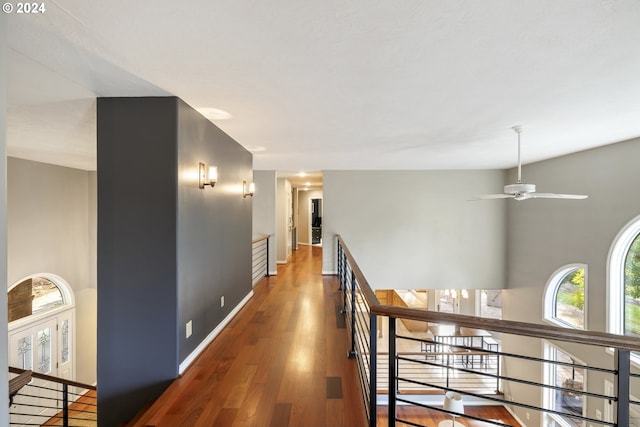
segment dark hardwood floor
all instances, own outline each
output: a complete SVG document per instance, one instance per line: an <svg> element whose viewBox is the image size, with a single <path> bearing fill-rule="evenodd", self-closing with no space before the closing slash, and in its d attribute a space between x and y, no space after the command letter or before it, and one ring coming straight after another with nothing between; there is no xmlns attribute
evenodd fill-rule
<svg viewBox="0 0 640 427"><path fill-rule="evenodd" d="M219 426L230 427L253 426L277 427L298 426L365 426L366 421L357 383L354 362L347 358L348 342L346 329L337 327L336 308L340 300L335 277L322 277L321 270L322 248L300 246L290 263L278 267L278 276L266 278L254 288L254 296L241 311L194 363L132 426L179 427Z"/></svg>
<svg viewBox="0 0 640 427"><path fill-rule="evenodd" d="M236 427L299 427L363 427L367 425L355 370L355 362L346 357L349 340L339 311L341 300L336 277L321 275L322 247L299 246L290 263L278 267L278 275L264 279L254 289L255 295L185 373L171 385L167 391L129 426L134 427L206 427L213 426ZM445 417L435 412L430 419L419 421L428 426L434 426ZM379 408L378 425L387 426L385 408ZM415 411L407 416L426 417L424 412ZM464 421L467 427L482 426Z"/></svg>

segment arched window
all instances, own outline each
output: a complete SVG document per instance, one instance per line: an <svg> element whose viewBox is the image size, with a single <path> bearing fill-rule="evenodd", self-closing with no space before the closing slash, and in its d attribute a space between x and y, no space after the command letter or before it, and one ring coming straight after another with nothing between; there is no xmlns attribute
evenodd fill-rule
<svg viewBox="0 0 640 427"><path fill-rule="evenodd" d="M13 285L8 291L8 306L9 322L44 313L65 305L73 304L73 298L65 282L61 279L52 275L35 275L24 279Z"/></svg>
<svg viewBox="0 0 640 427"><path fill-rule="evenodd" d="M612 244L609 254L609 261L608 282L609 290L608 294L609 320L608 329L611 333L640 336L640 215L628 223L619 233Z"/></svg>
<svg viewBox="0 0 640 427"><path fill-rule="evenodd" d="M570 264L559 269L553 274L547 284L544 301L544 319L559 326L581 329L586 329L585 321L586 303L586 290L587 280L586 276L587 268L586 264Z"/></svg>

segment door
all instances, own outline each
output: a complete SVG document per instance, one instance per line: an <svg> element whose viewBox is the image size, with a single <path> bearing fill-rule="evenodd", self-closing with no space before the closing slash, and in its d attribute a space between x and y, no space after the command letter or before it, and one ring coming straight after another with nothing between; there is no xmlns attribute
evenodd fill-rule
<svg viewBox="0 0 640 427"><path fill-rule="evenodd" d="M58 376L58 329L57 318L53 317L11 332L9 338L9 365L34 372L52 376ZM40 398L44 402L55 402L60 398L55 390L56 384L46 381L36 380L38 387L29 387L28 396L18 395L14 400L15 404L36 405L31 416L12 416L12 422L17 423L29 424L41 421L41 416L53 416L58 409L36 409L41 405Z"/></svg>
<svg viewBox="0 0 640 427"><path fill-rule="evenodd" d="M57 376L57 345L58 339L57 322L57 318L51 318L11 333L10 336L10 349L11 351L9 361L10 365L23 369L30 370L43 374Z"/></svg>

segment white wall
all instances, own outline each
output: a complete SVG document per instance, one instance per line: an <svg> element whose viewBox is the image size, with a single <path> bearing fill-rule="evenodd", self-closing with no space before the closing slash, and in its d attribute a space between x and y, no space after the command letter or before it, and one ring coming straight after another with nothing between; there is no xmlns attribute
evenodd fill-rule
<svg viewBox="0 0 640 427"><path fill-rule="evenodd" d="M443 288L494 289L505 287L505 220L506 207L504 201L473 202L467 201L473 195L499 192L504 184L504 171L323 171L323 216L323 273L331 274L336 272L335 247L335 234L341 235L373 288L384 289L439 289Z"/></svg>
<svg viewBox="0 0 640 427"><path fill-rule="evenodd" d="M5 14L0 14L0 282L5 282L6 287L7 269L7 208L6 154L6 72L7 66L6 57L7 53L6 34L7 23ZM7 297L6 293L0 293L0 384L8 384L8 328ZM8 387L0 387L0 425L8 425Z"/></svg>
<svg viewBox="0 0 640 427"><path fill-rule="evenodd" d="M276 244L277 240L276 231L276 171L257 171L253 170L253 177L256 187L256 191L253 197L253 233L254 237L262 235L270 235L269 248L269 273L273 275L277 274L276 255Z"/></svg>
<svg viewBox="0 0 640 427"><path fill-rule="evenodd" d="M298 242L304 244L312 244L311 223L311 199L323 199L323 192L320 190L311 190L309 191L299 190L298 194L299 204L298 238Z"/></svg>
<svg viewBox="0 0 640 427"><path fill-rule="evenodd" d="M276 203L276 217L277 225L276 230L277 236L276 240L277 252L277 263L283 263L288 262L292 250L291 246L290 229L292 225L292 194L290 181L284 178L277 178Z"/></svg>
<svg viewBox="0 0 640 427"><path fill-rule="evenodd" d="M81 382L92 383L96 381L96 313L95 308L96 294L95 259L96 255L95 216L95 173L14 158L8 158L8 287L27 276L40 273L52 273L65 279L74 290L77 306L76 316L77 350L76 379ZM88 304L80 307L81 302Z"/></svg>
<svg viewBox="0 0 640 427"><path fill-rule="evenodd" d="M561 266L572 263L588 264L587 291L587 329L594 331L606 331L607 317L607 259L610 247L621 228L640 213L640 198L637 193L640 180L640 138L631 140L524 166L523 175L528 182L535 183L539 192L549 192L588 194L589 199L576 201L564 200L532 200L508 203L507 236L508 257L507 264L508 290L503 291L503 318L541 324L543 312L542 300L545 286L552 274ZM527 344L527 340L505 337L503 342L505 351L516 349L542 356L540 341ZM573 355L587 363L601 364L611 358L603 351L586 350L573 346L569 350ZM519 394L517 388L513 392L514 400L540 402L539 393ZM602 379L591 376L587 379L590 390L603 392ZM604 410L594 402L588 402L589 416L594 417L596 409ZM510 171L512 180L516 171ZM516 410L522 419L522 410Z"/></svg>

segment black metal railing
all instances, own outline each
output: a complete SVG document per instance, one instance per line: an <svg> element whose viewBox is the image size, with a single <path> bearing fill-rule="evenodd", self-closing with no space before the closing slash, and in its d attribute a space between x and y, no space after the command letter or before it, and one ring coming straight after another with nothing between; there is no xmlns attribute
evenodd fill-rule
<svg viewBox="0 0 640 427"><path fill-rule="evenodd" d="M11 399L9 413L9 425L16 426L61 426L65 427L97 425L97 404L96 387L89 385L15 368L9 366Z"/></svg>
<svg viewBox="0 0 640 427"><path fill-rule="evenodd" d="M252 286L254 286L264 277L269 276L269 241L270 237L268 234L252 240Z"/></svg>
<svg viewBox="0 0 640 427"><path fill-rule="evenodd" d="M443 401L445 392L456 392L474 404L501 405L512 410L519 408L528 417L555 419L573 425L610 426L630 426L631 413L640 402L631 397L631 389L640 390L640 374L631 373L630 353L640 350L640 339L604 333L430 311L422 309L384 305L380 303L342 239L337 237L338 275L351 342L349 356L357 361L359 378L370 427L376 426L378 400L388 405L389 427L399 424L422 426L413 420L404 419L397 414L398 404L408 405L419 410L436 411L454 416L458 419L474 419L498 426L511 425L498 420L490 420L446 409L441 403L423 396L439 396ZM602 356L585 363L542 357L539 350L527 355L522 349L531 348L540 349L545 346L561 349L568 347L581 354L592 354L598 350ZM397 319L424 322L434 330L444 324L455 331L448 335L427 334L423 336L399 331ZM586 411L586 401L595 408L612 407L610 420L604 419L601 412L594 416L595 411ZM560 370L573 373L573 378L557 384L555 373ZM460 332L463 327L483 331L481 335L466 335ZM611 393L602 391L603 380L615 385ZM389 350L377 353L383 342ZM424 374L434 368L439 374ZM407 347L417 350L407 352Z"/></svg>

